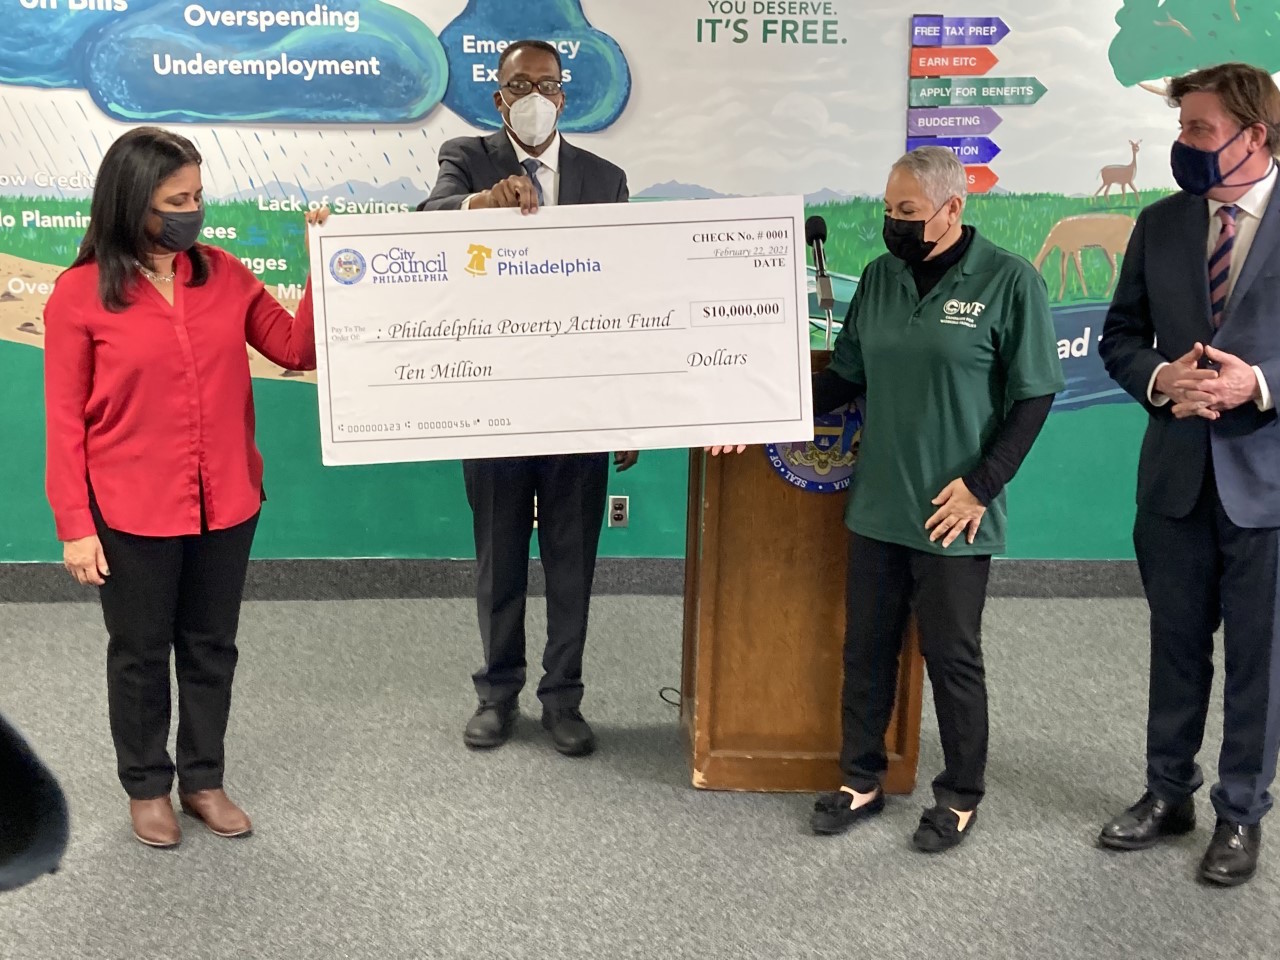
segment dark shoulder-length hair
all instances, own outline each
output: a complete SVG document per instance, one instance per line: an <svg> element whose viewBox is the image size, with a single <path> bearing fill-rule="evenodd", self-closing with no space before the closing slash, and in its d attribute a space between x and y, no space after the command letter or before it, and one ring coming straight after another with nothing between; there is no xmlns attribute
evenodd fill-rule
<svg viewBox="0 0 1280 960"><path fill-rule="evenodd" d="M111 311L121 311L131 302L130 289L137 278L135 262L149 263L153 244L146 232L146 222L152 211L152 198L159 185L186 165L202 163L202 157L190 141L179 135L157 127L137 127L118 137L107 150L98 172L91 203L90 222L72 267L95 261L99 272L99 295L103 305ZM189 286L203 286L209 275L208 262L196 246L187 252L192 268Z"/></svg>

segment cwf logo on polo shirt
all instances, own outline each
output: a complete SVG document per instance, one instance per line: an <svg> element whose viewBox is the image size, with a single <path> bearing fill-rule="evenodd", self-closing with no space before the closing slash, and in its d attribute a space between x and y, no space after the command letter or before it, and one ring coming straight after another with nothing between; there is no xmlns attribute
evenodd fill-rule
<svg viewBox="0 0 1280 960"><path fill-rule="evenodd" d="M962 301L955 299L949 299L943 306L943 316L940 321L944 324L959 325L973 330L977 325L977 319L986 308L986 304L976 301Z"/></svg>

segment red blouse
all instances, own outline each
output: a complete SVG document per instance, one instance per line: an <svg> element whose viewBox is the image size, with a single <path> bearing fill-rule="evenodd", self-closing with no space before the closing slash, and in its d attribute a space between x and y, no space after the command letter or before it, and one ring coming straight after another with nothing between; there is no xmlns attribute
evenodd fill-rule
<svg viewBox="0 0 1280 960"><path fill-rule="evenodd" d="M107 527L131 534L156 537L198 534L201 530L201 488L208 529L225 529L248 520L261 508L263 463L254 438L255 420L247 344L280 366L300 371L316 368L310 280L294 319L239 260L220 248L199 245L210 266L206 284L188 288L192 264L184 253L175 257L174 303L171 307L149 281L138 282L133 301L122 312L109 312L98 297L98 265L89 263L62 273L45 308L45 382L47 437L46 487L60 541L78 539L96 533L90 510L90 486Z"/></svg>

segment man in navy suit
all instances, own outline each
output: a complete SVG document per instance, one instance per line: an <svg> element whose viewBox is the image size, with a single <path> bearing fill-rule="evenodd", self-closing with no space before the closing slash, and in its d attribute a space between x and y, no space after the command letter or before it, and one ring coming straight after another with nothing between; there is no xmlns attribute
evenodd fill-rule
<svg viewBox="0 0 1280 960"><path fill-rule="evenodd" d="M1280 150L1280 91L1266 71L1234 62L1197 71L1170 81L1169 100L1180 109L1180 134L1172 149L1173 172L1182 192L1151 205L1137 219L1102 336L1101 354L1109 374L1147 409L1149 420L1139 460L1134 543L1152 618L1146 792L1137 803L1104 827L1099 841L1112 849L1140 849L1195 828L1193 793L1203 782L1197 762L1210 697L1214 632L1225 626L1224 735L1212 800L1218 822L1198 872L1204 880L1223 885L1242 884L1254 874L1280 746L1280 620L1277 585L1280 538L1280 429L1272 391L1280 389L1280 199L1274 155Z"/></svg>
<svg viewBox="0 0 1280 960"><path fill-rule="evenodd" d="M495 748L510 738L526 673L525 614L529 552L537 502L537 531L546 581L548 636L538 694L543 706L542 722L560 753L578 757L594 750L595 736L579 709L583 693L582 668L592 582L607 496L608 454L591 454L473 460L463 464L467 496L472 509L478 568L477 602L485 665L473 675L480 706L465 728L464 741L470 748ZM565 103L560 57L553 45L527 39L508 46L500 56L494 103L505 128L491 136L457 138L442 145L437 183L419 211L519 207L523 213L535 213L543 205L627 202L626 174L614 164L566 142L555 128ZM627 470L639 459L635 451L614 454L617 470Z"/></svg>

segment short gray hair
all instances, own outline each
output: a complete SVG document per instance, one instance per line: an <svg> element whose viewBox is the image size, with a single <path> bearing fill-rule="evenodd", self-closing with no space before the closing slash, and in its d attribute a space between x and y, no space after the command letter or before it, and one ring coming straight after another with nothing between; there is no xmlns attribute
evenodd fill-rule
<svg viewBox="0 0 1280 960"><path fill-rule="evenodd" d="M893 165L894 170L902 170L910 174L916 179L924 193L935 206L939 207L953 197L959 197L963 203L967 195L967 174L962 164L950 149L936 146L921 146L903 155Z"/></svg>

